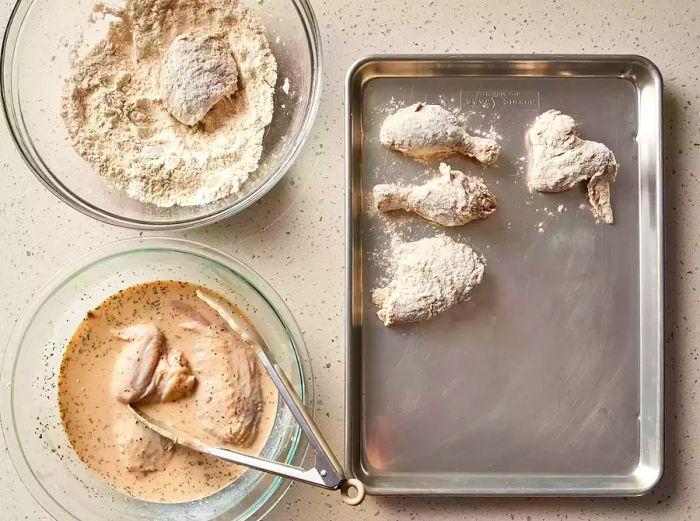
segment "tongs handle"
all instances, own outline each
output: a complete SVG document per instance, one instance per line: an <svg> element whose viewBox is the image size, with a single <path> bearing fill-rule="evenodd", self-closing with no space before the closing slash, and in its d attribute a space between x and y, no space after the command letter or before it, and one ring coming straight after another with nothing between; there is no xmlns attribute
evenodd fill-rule
<svg viewBox="0 0 700 521"><path fill-rule="evenodd" d="M294 388L279 365L273 362L264 348L259 348L258 356L274 383L280 395L304 433L315 452L314 470L323 481L323 486L333 489L340 489L342 498L345 503L351 505L359 505L365 498L365 487L358 479L348 479L329 445L304 406ZM350 496L350 489L355 489L356 495Z"/></svg>
<svg viewBox="0 0 700 521"><path fill-rule="evenodd" d="M358 479L347 479L341 466L330 447L312 419L292 385L267 348L265 342L256 331L240 320L216 299L201 291L197 291L197 296L218 313L233 331L237 332L248 345L254 349L285 403L306 436L315 452L314 469L306 470L259 458L247 457L248 463L242 461L238 452L229 450L228 453L237 457L239 462L247 466L311 484L334 490L340 489L343 501L350 505L359 505L365 498L365 487ZM350 489L356 489L356 495L350 496ZM225 457L227 452L222 452L220 457ZM228 449L218 449L224 451Z"/></svg>
<svg viewBox="0 0 700 521"><path fill-rule="evenodd" d="M252 456L248 454L231 449L213 446L203 447L196 444L191 445L179 438L178 443L227 461L245 466L250 468L308 484L326 488L316 468L307 470L268 459L257 456Z"/></svg>
<svg viewBox="0 0 700 521"><path fill-rule="evenodd" d="M129 408L139 421L152 430L175 443L199 452L213 456L226 461L246 466L250 468L308 484L328 489L340 489L343 501L350 505L358 505L364 498L365 494L363 484L357 480L347 480L343 477L340 481L331 485L326 483L317 468L309 469L304 469L257 456L248 454L232 449L210 445L170 425L151 417L139 408L129 404ZM351 497L349 493L351 488L357 489L357 494Z"/></svg>

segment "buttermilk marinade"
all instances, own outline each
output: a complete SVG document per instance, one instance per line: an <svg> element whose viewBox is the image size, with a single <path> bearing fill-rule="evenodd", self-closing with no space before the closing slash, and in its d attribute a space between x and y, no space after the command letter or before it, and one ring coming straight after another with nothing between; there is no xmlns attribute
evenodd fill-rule
<svg viewBox="0 0 700 521"><path fill-rule="evenodd" d="M221 297L197 285L175 281L159 281L137 285L121 290L87 313L68 344L61 365L58 383L59 410L65 432L81 460L111 485L137 498L160 502L180 502L201 498L221 489L243 472L243 468L172 444L138 423L123 400L132 399L148 414L211 443L259 454L270 433L277 409L277 390L252 353L252 349L230 330L222 318L197 296L197 290L202 291L222 302L234 313L240 313ZM125 368L134 375L118 373Z"/></svg>

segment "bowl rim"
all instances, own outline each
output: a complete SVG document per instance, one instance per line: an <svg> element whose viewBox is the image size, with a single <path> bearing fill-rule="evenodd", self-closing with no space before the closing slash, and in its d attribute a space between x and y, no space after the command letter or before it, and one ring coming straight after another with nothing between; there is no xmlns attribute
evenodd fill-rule
<svg viewBox="0 0 700 521"><path fill-rule="evenodd" d="M12 140L23 161L38 180L54 195L72 208L103 223L138 230L175 230L192 229L219 221L243 211L269 192L289 170L298 157L309 136L317 115L321 98L323 73L322 56L322 40L318 22L309 0L291 0L304 27L311 60L311 82L308 101L303 120L293 144L274 172L250 193L226 207L194 218L167 220L158 222L122 216L103 209L76 195L63 184L44 163L32 144L32 139L24 124L17 91L14 87L15 77L15 52L25 17L35 0L16 0L5 29L0 50L0 106Z"/></svg>
<svg viewBox="0 0 700 521"><path fill-rule="evenodd" d="M17 360L27 328L32 322L37 312L54 293L66 285L76 276L88 268L113 257L135 252L168 251L196 256L227 269L250 286L267 304L278 318L290 338L300 375L301 399L313 418L315 414L315 400L313 372L309 355L301 331L285 301L264 278L248 265L231 255L210 246L190 240L169 237L151 236L124 239L108 243L81 255L62 267L39 287L21 312L12 329L0 362L0 383L9 385L9 391L0 394L0 428L11 463L22 483L34 500L51 516L62 515L65 519L80 520L76 515L66 509L41 483L24 454L24 448L15 426L13 385ZM274 477L273 481L258 499L236 519L241 520L262 519L282 500L291 485L291 480ZM308 442L297 425L285 463L301 464L306 458L309 447ZM225 511L214 520L224 519Z"/></svg>

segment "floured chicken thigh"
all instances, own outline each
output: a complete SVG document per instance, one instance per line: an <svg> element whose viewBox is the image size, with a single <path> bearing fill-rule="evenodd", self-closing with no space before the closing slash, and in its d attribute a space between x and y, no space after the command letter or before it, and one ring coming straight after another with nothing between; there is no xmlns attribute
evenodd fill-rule
<svg viewBox="0 0 700 521"><path fill-rule="evenodd" d="M185 316L181 326L198 334L192 349L192 364L198 379L198 390L195 400L196 415L204 429L222 442L243 446L249 445L256 438L262 405L261 375L258 368L256 355L240 335L226 326L214 324L193 309L194 313L188 312L186 304L178 304L177 309Z"/></svg>
<svg viewBox="0 0 700 521"><path fill-rule="evenodd" d="M187 125L193 125L199 122L218 101L236 92L238 83L238 70L229 45L225 40L212 36L185 34L175 38L165 55L160 77L161 95L166 109L179 121Z"/></svg>
<svg viewBox="0 0 700 521"><path fill-rule="evenodd" d="M468 299L472 290L481 283L485 269L484 259L467 245L456 242L448 236L438 236L407 243L398 243L392 246L392 276L388 285L374 290L372 297L373 303L380 308L377 313L386 326L403 323L425 321Z"/></svg>
<svg viewBox="0 0 700 521"><path fill-rule="evenodd" d="M131 414L126 412L117 416L114 426L117 445L119 449L121 458L128 471L146 473L163 469L172 456L174 447L173 443L146 427Z"/></svg>
<svg viewBox="0 0 700 521"><path fill-rule="evenodd" d="M115 365L112 378L112 392L119 402L130 404L141 402L160 402L173 401L192 393L196 384L196 380L183 353L177 350L165 350L165 336L154 324L138 324L115 332L120 339L130 342L121 351Z"/></svg>
<svg viewBox="0 0 700 521"><path fill-rule="evenodd" d="M418 103L401 109L386 118L380 130L380 142L391 149L398 150L414 158L425 161L432 159L443 159L455 153L459 153L475 159L485 165L495 162L500 153L500 145L494 140L470 135L461 120L451 112L439 105L429 105L422 103Z"/></svg>
<svg viewBox="0 0 700 521"><path fill-rule="evenodd" d="M537 117L528 134L531 150L531 163L527 178L528 188L542 192L559 192L567 190L579 183L588 180L587 191L594 215L603 221L610 224L614 221L610 195L610 183L616 179L618 165L611 150L601 143L582 139L578 136L575 119L556 110L550 110Z"/></svg>
<svg viewBox="0 0 700 521"><path fill-rule="evenodd" d="M427 219L444 226L460 226L477 219L482 219L492 214L496 209L496 199L480 178L467 176L458 170L452 170L446 163L441 163L439 169L441 175L421 185L400 186L395 184L382 184L375 186L373 191L375 203L379 211L403 210L415 213Z"/></svg>

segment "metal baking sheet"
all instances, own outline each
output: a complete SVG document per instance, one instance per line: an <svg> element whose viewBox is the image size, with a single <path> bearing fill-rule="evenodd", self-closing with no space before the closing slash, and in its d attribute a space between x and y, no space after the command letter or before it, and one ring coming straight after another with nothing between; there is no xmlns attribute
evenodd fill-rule
<svg viewBox="0 0 700 521"><path fill-rule="evenodd" d="M361 60L352 67L347 76L347 311L346 462L349 473L363 481L371 494L476 495L640 495L651 489L661 476L663 447L662 416L663 247L662 226L661 77L654 64L639 56L376 56ZM371 209L371 190L375 183L393 181L414 182L430 178L425 166L379 144L379 127L391 108L420 101L441 104L466 114L471 129L502 136L502 155L495 166L484 169L474 162L454 156L445 161L454 168L482 177L498 198L498 211L488 219L447 230L411 216L378 217ZM407 241L445 232L481 252L488 262L486 277L471 300L429 322L388 328L376 317L370 291L385 279L390 227ZM614 152L621 168L613 188L614 225L596 224L581 188L558 194L530 194L523 182L527 163L526 130L537 115L553 107L575 117L584 138L605 142Z"/></svg>

